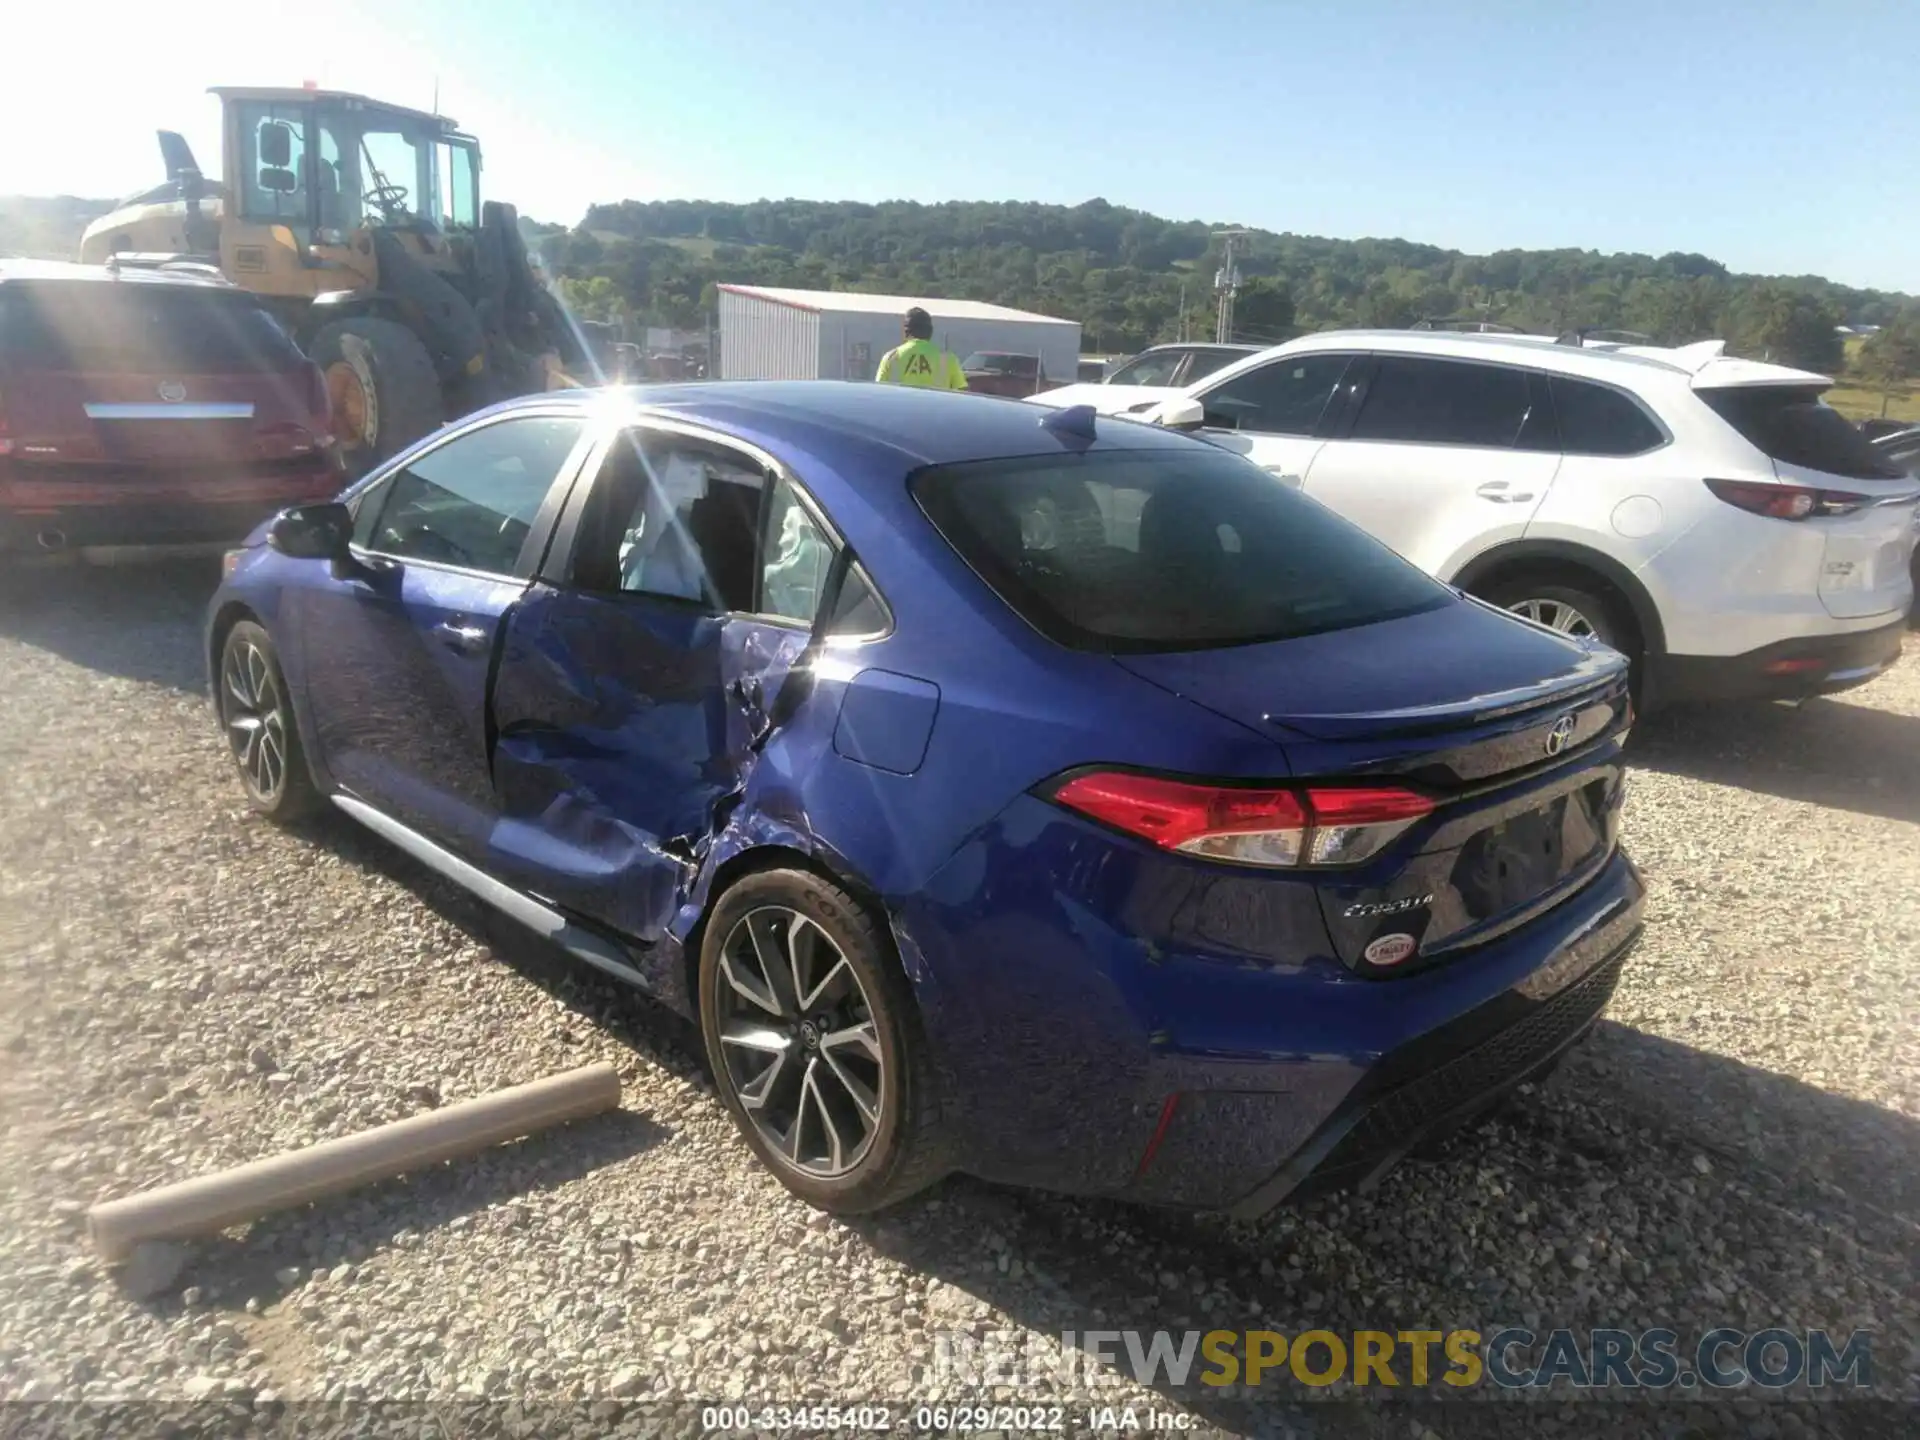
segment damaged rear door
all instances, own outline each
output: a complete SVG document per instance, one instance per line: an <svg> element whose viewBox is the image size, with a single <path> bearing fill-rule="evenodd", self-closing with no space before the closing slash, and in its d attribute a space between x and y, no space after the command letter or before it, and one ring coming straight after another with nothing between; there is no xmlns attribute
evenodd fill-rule
<svg viewBox="0 0 1920 1440"><path fill-rule="evenodd" d="M672 921L709 842L736 801L786 675L808 645L812 617L833 559L823 532L764 457L694 430L665 422L623 429L608 445L591 486L578 490L541 576L511 614L494 692L494 782L502 813L492 838L488 868L568 911L650 945Z"/></svg>

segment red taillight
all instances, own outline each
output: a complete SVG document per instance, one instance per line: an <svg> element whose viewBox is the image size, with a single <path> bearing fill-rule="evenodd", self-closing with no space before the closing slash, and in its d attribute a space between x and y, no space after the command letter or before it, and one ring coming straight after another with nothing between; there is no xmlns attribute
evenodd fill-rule
<svg viewBox="0 0 1920 1440"><path fill-rule="evenodd" d="M1857 493L1761 482L1708 479L1704 482L1718 499L1754 514L1787 520L1802 520L1814 515L1845 515L1870 503L1872 497Z"/></svg>
<svg viewBox="0 0 1920 1440"><path fill-rule="evenodd" d="M1428 798L1397 787L1243 788L1211 785L1115 771L1094 771L1072 777L1053 792L1054 801L1166 849L1239 864L1282 867L1344 865L1369 859L1434 806Z"/></svg>

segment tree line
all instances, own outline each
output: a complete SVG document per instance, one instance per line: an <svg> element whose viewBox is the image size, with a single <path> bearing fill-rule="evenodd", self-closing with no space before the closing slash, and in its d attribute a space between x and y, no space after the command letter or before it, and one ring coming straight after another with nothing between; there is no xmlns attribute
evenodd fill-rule
<svg viewBox="0 0 1920 1440"><path fill-rule="evenodd" d="M1089 352L1129 352L1163 340L1212 337L1221 242L1207 223L1172 221L1096 199L1073 207L1020 202L860 203L783 200L738 204L697 201L630 201L593 207L576 229L539 226L534 243L578 310L593 319L694 329L712 317L717 284L726 282L977 299L1080 320ZM1506 250L1483 256L1399 239L1344 240L1251 229L1236 242L1241 285L1235 309L1236 338L1270 342L1308 331L1347 326L1402 328L1424 319L1467 316L1554 334L1577 328L1631 331L1664 345L1720 337L1736 352L1829 372L1843 367L1841 324L1893 326L1904 336L1920 336L1920 300L1908 295L1850 287L1816 276L1774 277L1737 274L1705 255L1675 252L1657 257L1578 250ZM1904 346L1878 344L1889 358Z"/></svg>

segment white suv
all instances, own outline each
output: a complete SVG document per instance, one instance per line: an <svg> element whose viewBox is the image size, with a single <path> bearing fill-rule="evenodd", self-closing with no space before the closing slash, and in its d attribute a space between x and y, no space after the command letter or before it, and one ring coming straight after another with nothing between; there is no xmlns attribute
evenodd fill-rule
<svg viewBox="0 0 1920 1440"><path fill-rule="evenodd" d="M1909 573L1920 487L1878 459L1862 435L1818 398L1831 381L1815 374L1723 356L1719 341L1679 349L1556 342L1551 337L1413 332L1332 332L1300 339L1235 364L1132 416L1203 432L1362 526L1440 579L1560 631L1593 635L1635 658L1644 705L1683 699L1810 696L1864 683L1898 657L1913 592ZM1036 397L1045 404L1100 403L1099 387L1077 387Z"/></svg>

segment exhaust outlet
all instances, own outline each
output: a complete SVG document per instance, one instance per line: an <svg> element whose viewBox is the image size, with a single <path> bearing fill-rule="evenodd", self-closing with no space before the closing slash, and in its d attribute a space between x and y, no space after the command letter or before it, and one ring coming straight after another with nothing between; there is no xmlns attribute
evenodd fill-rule
<svg viewBox="0 0 1920 1440"><path fill-rule="evenodd" d="M43 551L56 552L65 550L67 546L67 538L64 532L57 528L46 528L37 533L36 542Z"/></svg>

